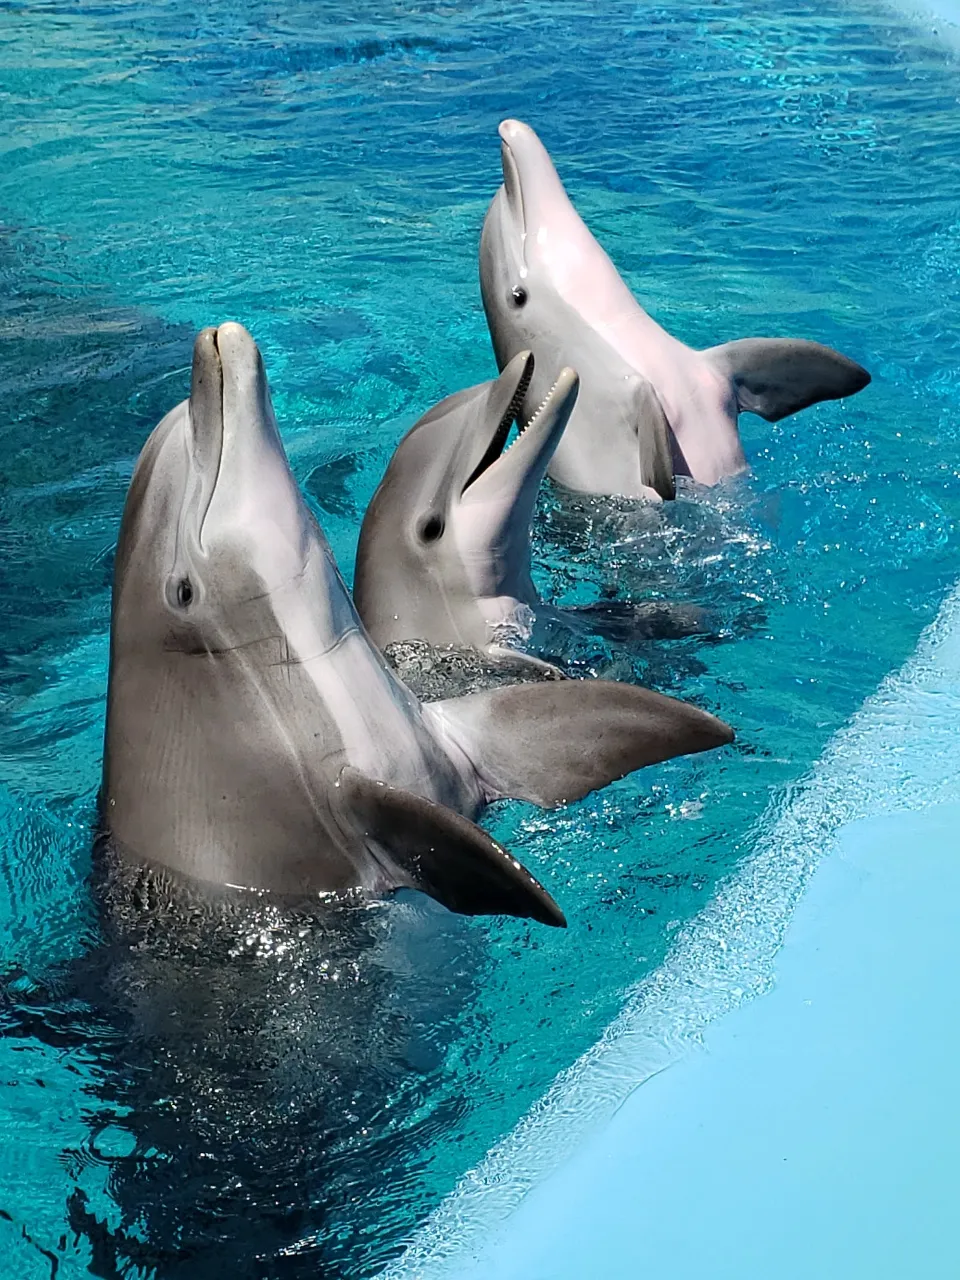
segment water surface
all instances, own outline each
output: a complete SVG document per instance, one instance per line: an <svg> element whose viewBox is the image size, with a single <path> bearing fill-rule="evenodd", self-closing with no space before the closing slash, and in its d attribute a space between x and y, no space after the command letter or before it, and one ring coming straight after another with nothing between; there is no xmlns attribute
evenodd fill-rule
<svg viewBox="0 0 960 1280"><path fill-rule="evenodd" d="M0 734L0 1031L0 1222L11 1274L209 1276L212 1263L249 1276L369 1276L393 1254L428 1211L599 1034L637 982L657 969L675 936L753 846L759 816L784 797L877 682L904 659L957 574L960 239L958 79L950 53L879 5L645 5L360 4L347 24L335 6L282 0L216 7L120 0L110 4L0 4L0 589L3 605ZM650 312L693 346L754 334L791 334L831 342L874 372L867 392L773 425L741 419L752 475L707 493L688 489L662 511L544 496L536 536L539 587L556 603L659 596L707 605L720 620L716 638L623 648L581 638L563 656L579 670L630 677L697 700L737 726L735 749L646 771L556 815L505 805L489 823L562 903L572 926L563 934L512 921L458 921L412 899L325 932L267 919L211 944L188 930L142 964L104 937L87 879L104 706L112 551L128 477L148 430L187 391L191 340L200 325L240 319L261 343L291 461L349 577L360 517L401 431L437 398L494 374L476 282L476 237L500 173L496 123L514 114L540 130L579 208Z"/></svg>

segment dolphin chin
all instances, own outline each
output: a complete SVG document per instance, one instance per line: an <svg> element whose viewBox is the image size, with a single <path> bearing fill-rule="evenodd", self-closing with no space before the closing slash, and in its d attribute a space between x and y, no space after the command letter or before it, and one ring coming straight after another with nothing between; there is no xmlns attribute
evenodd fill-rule
<svg viewBox="0 0 960 1280"><path fill-rule="evenodd" d="M548 469L551 477L570 488L597 494L673 498L677 473L708 485L747 468L737 426L738 413L751 410L772 422L817 402L854 394L868 384L871 376L859 364L821 344L801 339L744 339L697 352L664 331L640 306L571 204L547 150L529 125L508 119L499 125L503 181L486 214L480 242L480 275L483 303L498 365L503 368L521 348L533 351L539 369L528 390L525 411L544 394L543 371L567 364L578 368L582 381L578 403Z"/></svg>
<svg viewBox="0 0 960 1280"><path fill-rule="evenodd" d="M167 415L144 446L125 502L115 562L101 816L112 850L129 862L165 869L194 883L251 889L315 903L329 895L378 896L403 887L419 889L458 912L511 914L563 926L563 913L542 885L473 821L489 801L506 795L548 805L579 796L648 762L729 742L731 730L705 712L625 686L574 683L558 701L542 684L423 706L393 674L361 624L324 537L295 484L278 431L259 350L242 326L231 324L201 333L196 342L190 399ZM463 487L479 459L472 440L449 465ZM504 413L522 380L525 359L492 399ZM497 458L467 488L467 496L504 462Z"/></svg>
<svg viewBox="0 0 960 1280"><path fill-rule="evenodd" d="M199 335L194 346L189 405L189 424L193 459L198 472L211 477L211 493L219 467L223 444L223 372L217 342L217 329L204 329Z"/></svg>

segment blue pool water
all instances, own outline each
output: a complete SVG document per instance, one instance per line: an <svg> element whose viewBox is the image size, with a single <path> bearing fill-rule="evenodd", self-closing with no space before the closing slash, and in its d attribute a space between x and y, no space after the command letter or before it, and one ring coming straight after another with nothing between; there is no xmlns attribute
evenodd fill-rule
<svg viewBox="0 0 960 1280"><path fill-rule="evenodd" d="M10 1275L207 1275L215 1263L240 1275L361 1277L379 1270L450 1190L593 1043L756 845L772 807L785 807L832 735L912 649L958 573L960 323L960 83L951 49L881 4L627 5L361 4L350 11L292 0L216 6L116 1L0 6L0 539L4 627L0 671L0 975L0 1236ZM734 749L649 770L556 815L505 805L489 822L562 903L572 927L561 934L514 922L455 920L418 903L395 904L326 937L276 927L220 950L195 939L147 961L107 949L86 879L102 731L112 548L131 465L150 427L186 392L192 335L200 325L238 318L261 342L290 458L349 577L359 519L401 430L439 396L492 374L474 261L481 218L499 177L496 123L513 114L539 129L582 212L653 315L695 346L751 334L795 334L830 342L872 369L875 383L852 402L820 406L777 425L741 420L752 476L655 511L543 499L536 538L542 592L561 602L661 595L708 605L720 620L719 642L687 640L624 651L580 638L561 656L574 668L635 678L696 699L737 726Z"/></svg>
<svg viewBox="0 0 960 1280"><path fill-rule="evenodd" d="M466 1175L380 1280L479 1280L487 1276L567 1280L587 1274L752 1277L953 1275L960 1255L952 1207L956 1197L955 964L960 906L956 833L960 774L953 745L960 730L960 589L955 588L903 667L889 676L832 739L799 788L771 805L753 847L698 917L683 926L665 962L636 987L597 1043L559 1077L518 1126Z"/></svg>

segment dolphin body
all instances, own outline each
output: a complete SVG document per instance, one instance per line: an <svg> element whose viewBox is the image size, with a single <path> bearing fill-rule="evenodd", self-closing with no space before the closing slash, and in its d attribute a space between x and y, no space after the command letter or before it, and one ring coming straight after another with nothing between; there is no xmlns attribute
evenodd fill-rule
<svg viewBox="0 0 960 1280"><path fill-rule="evenodd" d="M700 628L698 611L688 606L611 602L562 611L541 603L531 577L530 531L538 490L577 402L579 380L573 369L563 368L529 420L518 417L536 369L533 354L522 350L508 362L499 377L447 397L421 417L402 439L365 514L359 538L354 584L354 602L369 635L382 650L400 641L420 639L434 646L467 646L515 667L547 665L511 647L530 636L535 620L568 627L603 631L603 611L614 613L616 627L642 636L687 634ZM504 448L516 418L520 433L509 447Z"/></svg>
<svg viewBox="0 0 960 1280"><path fill-rule="evenodd" d="M596 494L673 498L677 473L709 486L747 468L737 426L739 411L751 411L773 422L817 402L853 394L869 384L870 376L861 366L827 346L799 339L759 338L738 340L697 352L664 331L639 305L570 202L548 153L533 129L517 120L504 120L499 129L504 180L487 211L480 240L480 280L483 303L497 361L501 370L522 348L534 351L538 368L527 390L523 408L540 403L554 370L570 363L582 376L578 402L548 468L550 476L569 488Z"/></svg>
<svg viewBox="0 0 960 1280"><path fill-rule="evenodd" d="M359 620L320 528L301 497L280 440L258 348L242 326L227 324L201 332L195 344L190 398L162 419L141 452L128 492L116 551L101 813L107 837L122 858L183 874L190 879L300 898L328 894L380 895L400 887L414 887L465 914L504 913L562 926L562 911L540 884L473 821L489 801L509 795L546 806L577 798L643 765L730 742L730 727L699 709L634 687L599 681L565 681L507 687L423 707L389 669Z"/></svg>

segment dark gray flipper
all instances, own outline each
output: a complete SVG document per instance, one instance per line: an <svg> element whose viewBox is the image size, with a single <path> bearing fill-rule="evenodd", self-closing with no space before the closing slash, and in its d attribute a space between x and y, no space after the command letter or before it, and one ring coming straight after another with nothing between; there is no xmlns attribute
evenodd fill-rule
<svg viewBox="0 0 960 1280"><path fill-rule="evenodd" d="M694 706L635 686L599 680L570 680L499 688L433 704L428 708L471 759L492 797L515 797L545 807L577 799L637 769L679 755L700 752L731 742L735 734L727 724Z"/></svg>
<svg viewBox="0 0 960 1280"><path fill-rule="evenodd" d="M600 600L589 604L569 607L564 611L565 618L616 644L621 644L651 640L671 640L698 635L707 637L717 630L718 622L706 608L688 603L655 600L639 602L611 600Z"/></svg>
<svg viewBox="0 0 960 1280"><path fill-rule="evenodd" d="M756 413L769 421L776 421L820 401L848 396L860 391L870 383L872 377L862 366L825 345L801 339L774 339L754 338L729 342L702 352L733 384L740 410Z"/></svg>
<svg viewBox="0 0 960 1280"><path fill-rule="evenodd" d="M632 385L629 402L634 423L637 430L640 461L640 473L643 483L649 485L665 500L674 500L676 493L671 432L665 412L653 384L637 374L631 374L629 380Z"/></svg>
<svg viewBox="0 0 960 1280"><path fill-rule="evenodd" d="M352 767L345 767L340 776L341 798L354 823L409 877L410 883L455 912L471 915L500 914L533 919L551 926L566 927L566 919L554 900L532 875L482 828L448 808L410 792L375 781Z"/></svg>

